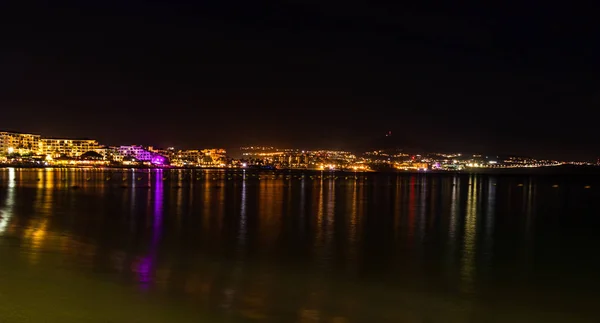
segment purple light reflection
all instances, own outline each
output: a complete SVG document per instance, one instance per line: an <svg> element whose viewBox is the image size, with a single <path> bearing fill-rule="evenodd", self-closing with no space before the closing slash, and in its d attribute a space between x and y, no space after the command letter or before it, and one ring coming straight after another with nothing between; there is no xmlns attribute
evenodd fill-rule
<svg viewBox="0 0 600 323"><path fill-rule="evenodd" d="M153 259L149 256L139 258L134 262L132 270L137 276L137 280L140 284L140 288L144 290L148 290L150 286L149 286L152 281Z"/></svg>
<svg viewBox="0 0 600 323"><path fill-rule="evenodd" d="M162 169L158 169L155 174L154 199L154 213L153 238L152 249L155 249L158 243L162 229L163 205L164 193L163 182Z"/></svg>
<svg viewBox="0 0 600 323"><path fill-rule="evenodd" d="M140 288L145 291L149 289L150 285L153 281L153 274L155 267L157 249L162 231L164 191L162 177L162 169L158 169L155 174L154 189L154 208L153 213L154 217L152 229L152 239L149 251L146 256L136 259L132 266L132 271L137 274L137 279L140 284Z"/></svg>

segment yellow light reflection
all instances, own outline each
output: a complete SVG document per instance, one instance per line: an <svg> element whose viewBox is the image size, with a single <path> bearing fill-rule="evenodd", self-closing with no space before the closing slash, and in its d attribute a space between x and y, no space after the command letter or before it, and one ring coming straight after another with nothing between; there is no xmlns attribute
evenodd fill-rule
<svg viewBox="0 0 600 323"><path fill-rule="evenodd" d="M316 220L315 231L315 239L314 246L317 251L322 243L323 237L323 230L322 225L323 227L324 207L324 194L323 181L320 181L320 185L318 189L318 201L317 205L318 205Z"/></svg>
<svg viewBox="0 0 600 323"><path fill-rule="evenodd" d="M491 258L493 242L493 235L495 219L496 190L496 178L491 177L488 184L487 191L486 209L484 221L485 221L485 233L483 245L485 255L485 259L489 262Z"/></svg>
<svg viewBox="0 0 600 323"><path fill-rule="evenodd" d="M463 291L471 293L473 288L475 271L476 240L477 236L478 197L478 176L470 176L467 200L467 206L465 220L465 226L463 250L461 265L461 278Z"/></svg>
<svg viewBox="0 0 600 323"><path fill-rule="evenodd" d="M243 245L244 245L246 241L247 229L247 202L248 204L247 195L247 185L245 179L242 183L241 199L239 228L238 241L241 249ZM244 175L245 177L245 172Z"/></svg>
<svg viewBox="0 0 600 323"><path fill-rule="evenodd" d="M457 246L457 238L458 222L460 210L460 185L461 187L460 177L455 176L449 184L451 186L450 201L450 208L448 228L448 237L446 257L446 263L449 268L454 268L456 258L455 258ZM452 272L449 269L447 272L448 273Z"/></svg>
<svg viewBox="0 0 600 323"><path fill-rule="evenodd" d="M420 189L419 194L419 207L420 211L418 217L418 238L421 242L424 239L426 222L426 216L427 206L432 204L427 203L427 177L421 177L419 181Z"/></svg>
<svg viewBox="0 0 600 323"><path fill-rule="evenodd" d="M326 260L332 260L333 256L333 243L334 233L335 211L335 194L336 192L335 181L331 180L329 181L328 190L327 207L325 223L325 229L326 233L324 245L324 251L326 255Z"/></svg>
<svg viewBox="0 0 600 323"><path fill-rule="evenodd" d="M205 173L204 192L202 200L204 206L202 216L202 227L205 232L204 236L208 237L210 234L210 220L212 208L211 189L211 182L212 174L208 173Z"/></svg>
<svg viewBox="0 0 600 323"><path fill-rule="evenodd" d="M183 201L183 189L177 189L176 192L176 211L175 213L177 229L180 228L183 215L184 204ZM157 183L155 189L156 191L159 186L162 189L163 182L161 181L162 177L162 171L157 172L155 176L156 178L155 182ZM191 195L194 181L191 180L189 191L188 193ZM193 200L193 196L189 196L189 201ZM149 178L149 184L151 181ZM192 179L194 178L192 175Z"/></svg>
<svg viewBox="0 0 600 323"><path fill-rule="evenodd" d="M534 186L532 181L530 180L528 184L526 189L524 189L523 195L523 203L524 213L526 217L526 228L528 233L532 230L534 210L534 201L535 191Z"/></svg>
<svg viewBox="0 0 600 323"><path fill-rule="evenodd" d="M450 211L450 215L449 236L451 244L453 244L456 238L456 235L458 223L458 217L460 198L460 178L454 177L452 185L452 193Z"/></svg>
<svg viewBox="0 0 600 323"><path fill-rule="evenodd" d="M394 198L394 234L397 239L400 235L401 224L402 206L402 182L401 177L396 177L396 183L395 192L396 194Z"/></svg>
<svg viewBox="0 0 600 323"><path fill-rule="evenodd" d="M352 190L348 189L348 194L347 198L350 205L350 218L348 222L348 253L347 258L348 266L348 270L354 274L358 274L359 266L358 268L360 254L359 249L360 242L359 225L360 221L359 216L359 209L362 208L361 199L359 198L358 183L354 181L352 183Z"/></svg>
<svg viewBox="0 0 600 323"><path fill-rule="evenodd" d="M218 181L220 189L217 190L218 195L216 215L217 227L216 231L220 234L222 233L222 229L224 224L226 196L225 197L226 190L225 185L226 187L226 177L222 174Z"/></svg>
<svg viewBox="0 0 600 323"><path fill-rule="evenodd" d="M45 169L39 173L42 173L37 175L42 177L43 187L46 189L53 189L55 185L54 180L55 182L55 170L53 169Z"/></svg>
<svg viewBox="0 0 600 323"><path fill-rule="evenodd" d="M30 240L29 261L33 264L37 264L47 233L48 219L43 219L45 220L37 221L31 225L25 230L24 235L24 239Z"/></svg>
<svg viewBox="0 0 600 323"><path fill-rule="evenodd" d="M281 218L281 212L283 205L283 179L277 179L275 180L270 180L260 181L259 186L259 200L258 198L259 220L258 227L261 239L261 243L264 247L269 248L273 247L280 235L282 227Z"/></svg>
<svg viewBox="0 0 600 323"><path fill-rule="evenodd" d="M14 168L8 168L8 183L7 187L8 187L5 201L4 205L0 210L0 235L4 233L7 229L8 225L13 213L13 209L15 200L14 198L15 190L15 178L16 176Z"/></svg>

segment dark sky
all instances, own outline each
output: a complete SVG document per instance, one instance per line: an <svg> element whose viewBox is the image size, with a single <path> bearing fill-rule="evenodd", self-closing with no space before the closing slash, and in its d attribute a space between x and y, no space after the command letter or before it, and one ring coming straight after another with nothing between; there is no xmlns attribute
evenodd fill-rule
<svg viewBox="0 0 600 323"><path fill-rule="evenodd" d="M60 7L21 1L19 8L4 1L0 7L2 27L0 86L0 129L42 133L53 136L91 137L108 144L152 144L162 146L198 147L258 144L315 148L355 148L367 146L392 129L396 145L425 149L493 152L576 158L594 158L600 154L600 137L596 118L600 97L600 46L594 8L540 7L517 5L466 7L378 5L373 1L350 2L301 0L255 1L81 1Z"/></svg>

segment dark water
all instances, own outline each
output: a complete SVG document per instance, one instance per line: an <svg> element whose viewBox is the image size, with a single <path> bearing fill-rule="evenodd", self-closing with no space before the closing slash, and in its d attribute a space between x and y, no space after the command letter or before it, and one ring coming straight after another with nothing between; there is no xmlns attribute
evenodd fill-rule
<svg viewBox="0 0 600 323"><path fill-rule="evenodd" d="M216 171L160 171L26 170L0 169L0 322L445 322L600 322L600 285L599 272L600 177L582 176L431 175L389 174L251 173Z"/></svg>

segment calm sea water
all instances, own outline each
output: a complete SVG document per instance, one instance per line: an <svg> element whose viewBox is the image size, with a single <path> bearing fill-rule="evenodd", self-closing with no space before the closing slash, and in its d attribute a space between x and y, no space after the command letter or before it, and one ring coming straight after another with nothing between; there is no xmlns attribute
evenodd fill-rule
<svg viewBox="0 0 600 323"><path fill-rule="evenodd" d="M398 174L368 174L205 171L91 170L35 170L1 169L0 174L0 322L436 322L600 322L600 257L600 176L545 176Z"/></svg>

